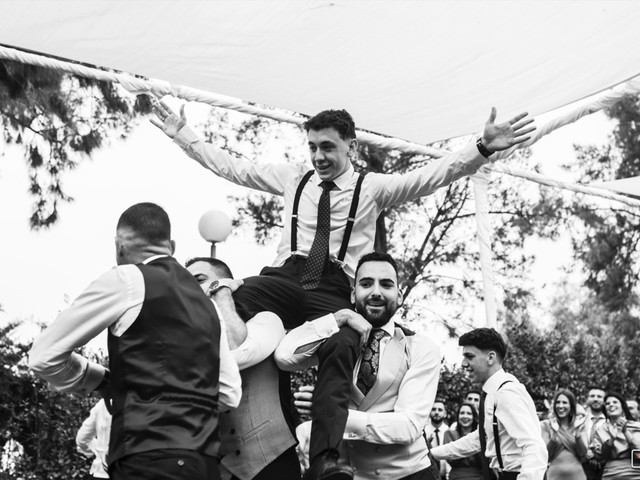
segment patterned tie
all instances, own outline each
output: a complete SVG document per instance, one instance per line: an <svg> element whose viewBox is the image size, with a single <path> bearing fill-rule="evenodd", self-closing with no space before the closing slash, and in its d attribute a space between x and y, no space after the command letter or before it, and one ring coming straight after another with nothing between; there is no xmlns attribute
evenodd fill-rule
<svg viewBox="0 0 640 480"><path fill-rule="evenodd" d="M368 341L364 348L362 359L356 385L362 392L366 396L375 383L377 376L379 366L380 354L380 342L387 332L381 329L373 329L370 334Z"/></svg>
<svg viewBox="0 0 640 480"><path fill-rule="evenodd" d="M315 235L300 282L301 287L305 290L311 290L316 289L319 285L326 261L328 257L329 249L330 219L330 191L335 187L335 183L331 181L323 181L320 185L323 189L318 206L317 226Z"/></svg>
<svg viewBox="0 0 640 480"><path fill-rule="evenodd" d="M490 467L490 463L486 455L487 437L484 423L485 419L485 404L487 393L483 391L481 395L479 409L479 426L478 424L481 449L480 455L482 468L485 479L493 479L494 477L491 471Z"/></svg>

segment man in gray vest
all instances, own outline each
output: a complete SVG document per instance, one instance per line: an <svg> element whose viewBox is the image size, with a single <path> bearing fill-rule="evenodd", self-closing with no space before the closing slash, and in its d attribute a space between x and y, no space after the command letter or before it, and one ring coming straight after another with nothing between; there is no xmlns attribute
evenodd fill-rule
<svg viewBox="0 0 640 480"><path fill-rule="evenodd" d="M197 257L187 261L185 266L212 298L221 315L231 351L241 371L243 390L240 405L235 409L221 415L220 419L221 457L222 477L234 480L300 480L300 467L295 448L294 421L289 374L278 369L273 359L273 353L285 334L281 321L276 315L270 312L260 312L246 323L237 315L231 293L242 281L234 281L232 273L227 264L217 258Z"/></svg>
<svg viewBox="0 0 640 480"><path fill-rule="evenodd" d="M219 413L239 405L241 394L241 379L214 306L190 273L172 257L175 248L168 216L162 208L152 203L140 203L128 208L118 220L115 243L117 266L96 279L35 341L29 356L30 369L57 389L81 394L100 393L110 407L112 420L108 458L110 479L152 478L159 480L183 478L209 480L218 478ZM106 329L108 333L109 370L73 352Z"/></svg>
<svg viewBox="0 0 640 480"><path fill-rule="evenodd" d="M257 163L244 158L234 158L198 137L187 125L183 104L179 117L163 101L153 106L158 119L150 120L196 161L217 175L239 185L284 197L285 222L276 260L272 267L265 267L259 276L249 277L234 295L238 312L245 321L260 311L272 311L280 317L287 329L341 309L351 309L350 292L357 261L363 254L373 251L376 219L384 208L428 195L458 179L476 172L488 159L491 154L525 141L534 129L526 113L517 115L507 122L496 124L496 109L492 110L482 134L475 143L410 172L393 175L374 173L364 176L356 172L351 162L357 157L358 145L354 121L346 110L324 110L304 123L313 170L305 165ZM335 465L346 420L350 381L356 356L355 351L364 337L364 332L345 327L320 349L318 375L315 393L310 452L311 462L322 466L310 469L307 479L349 478L349 474Z"/></svg>
<svg viewBox="0 0 640 480"><path fill-rule="evenodd" d="M393 316L403 299L398 285L396 264L390 255L373 252L362 257L356 269L356 279L352 294L355 309L343 310L306 323L290 332L281 343L275 354L276 361L281 368L289 370L303 370L318 362L317 353L320 346L337 333L347 316L367 325L370 331L367 342L359 355L349 391L348 415L341 448L341 457L353 471L356 479L421 480L430 478L428 471L431 465L426 442L423 434L436 395L441 359L438 346L425 335L415 334L394 323Z"/></svg>

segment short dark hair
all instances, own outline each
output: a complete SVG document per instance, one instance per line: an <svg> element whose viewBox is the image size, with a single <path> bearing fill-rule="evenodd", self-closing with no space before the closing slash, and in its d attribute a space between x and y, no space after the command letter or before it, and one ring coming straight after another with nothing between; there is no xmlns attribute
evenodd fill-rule
<svg viewBox="0 0 640 480"><path fill-rule="evenodd" d="M153 203L146 202L136 204L130 207L123 212L120 217L117 224L117 229L126 228L133 230L135 234L152 244L156 245L171 239L171 225L168 215L164 209Z"/></svg>
<svg viewBox="0 0 640 480"><path fill-rule="evenodd" d="M445 409L446 412L447 408L447 404L446 400L442 397L436 397L434 400L433 404L437 403L441 403L444 405Z"/></svg>
<svg viewBox="0 0 640 480"><path fill-rule="evenodd" d="M479 396L483 395L482 394L481 390L474 388L470 388L472 389L467 390L464 396L465 396L465 398L470 394L476 394Z"/></svg>
<svg viewBox="0 0 640 480"><path fill-rule="evenodd" d="M324 110L306 121L303 125L307 133L311 130L318 131L327 128L331 128L335 129L343 140L350 140L356 138L355 125L354 121L350 114L345 110Z"/></svg>
<svg viewBox="0 0 640 480"><path fill-rule="evenodd" d="M628 406L626 403L626 401L622 395L616 392L607 392L604 397L604 402L606 405L606 399L612 397L617 399L620 401L622 409L627 420L633 420ZM604 414L607 419L609 418L606 407L604 409Z"/></svg>
<svg viewBox="0 0 640 480"><path fill-rule="evenodd" d="M501 335L494 328L478 328L464 334L460 337L458 342L460 346L472 346L485 351L495 351L502 362L506 356L507 347Z"/></svg>
<svg viewBox="0 0 640 480"><path fill-rule="evenodd" d="M210 264L221 278L229 278L234 279L233 275L230 269L226 263L216 258L210 257L195 257L188 259L185 263L185 268L187 268L191 265L198 262L204 262Z"/></svg>
<svg viewBox="0 0 640 480"><path fill-rule="evenodd" d="M393 268L397 277L398 273L397 265L394 259L389 254L380 252L374 252L376 251L363 255L359 260L355 272L355 276L357 279L357 274L360 268L364 263L377 261L389 263Z"/></svg>
<svg viewBox="0 0 640 480"><path fill-rule="evenodd" d="M592 384L588 386L587 390L587 394L592 390L599 390L603 392L604 393L606 393L606 389L603 386L599 385Z"/></svg>

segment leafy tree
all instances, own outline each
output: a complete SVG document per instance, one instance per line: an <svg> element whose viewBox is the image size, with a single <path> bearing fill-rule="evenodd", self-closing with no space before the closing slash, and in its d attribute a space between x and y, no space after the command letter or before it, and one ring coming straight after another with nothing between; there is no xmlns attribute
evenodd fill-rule
<svg viewBox="0 0 640 480"><path fill-rule="evenodd" d="M36 378L27 369L26 358L30 345L14 341L10 335L17 325L12 323L0 330L0 361L4 368L0 369L0 446L4 446L9 440L14 440L24 447L24 456L18 461L13 477L6 472L0 471L0 479L19 478L38 480L50 479L86 478L90 463L84 456L76 452L75 437L77 430L88 413L95 399L50 390L46 383Z"/></svg>
<svg viewBox="0 0 640 480"><path fill-rule="evenodd" d="M150 112L150 100L145 94L133 99L116 84L79 77L40 67L32 66L7 60L0 60L0 101L2 133L6 143L21 145L28 167L30 182L30 192L35 201L30 221L33 229L52 225L58 218L58 202L73 200L63 189L63 175L75 167L79 161L89 157L97 149L106 145L113 137L125 138L134 126L136 115Z"/></svg>

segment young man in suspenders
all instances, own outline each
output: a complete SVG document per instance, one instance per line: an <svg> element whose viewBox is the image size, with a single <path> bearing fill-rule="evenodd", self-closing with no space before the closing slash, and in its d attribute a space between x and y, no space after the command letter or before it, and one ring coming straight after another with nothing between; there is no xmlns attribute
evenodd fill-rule
<svg viewBox="0 0 640 480"><path fill-rule="evenodd" d="M306 166L287 164L259 164L243 158L234 158L199 138L187 125L183 105L179 117L164 102L154 105L154 112L159 118L150 120L176 143L192 158L215 174L237 184L284 197L285 224L273 266L264 268L259 276L247 278L234 295L237 311L246 321L260 311L269 310L280 316L286 329L291 329L307 321L344 309L351 311L350 293L357 261L362 255L373 251L376 219L381 211L390 206L426 196L462 177L476 172L492 153L525 141L534 128L525 112L501 124L495 124L496 112L493 108L480 139L462 150L442 157L419 169L403 174L368 174L364 178L353 169L352 160L356 158L358 145L353 118L344 110L325 110L305 122L313 171ZM335 461L346 422L349 391L352 373L360 346L368 336L368 327L348 315L341 332L325 342L319 352L319 370L314 399L310 454L313 473L307 478L352 478Z"/></svg>
<svg viewBox="0 0 640 480"><path fill-rule="evenodd" d="M462 367L470 373L472 382L483 384L479 410L479 425L477 430L453 442L433 448L432 453L437 460L451 460L468 457L481 452L485 461L483 467L487 479L495 478L488 467L497 472L499 478L505 480L542 480L546 471L548 457L546 445L542 437L541 430L534 403L524 386L512 375L505 372L501 367L508 349L499 332L491 328L478 328L459 337L459 345L464 347Z"/></svg>

